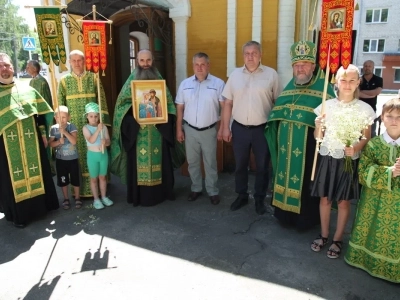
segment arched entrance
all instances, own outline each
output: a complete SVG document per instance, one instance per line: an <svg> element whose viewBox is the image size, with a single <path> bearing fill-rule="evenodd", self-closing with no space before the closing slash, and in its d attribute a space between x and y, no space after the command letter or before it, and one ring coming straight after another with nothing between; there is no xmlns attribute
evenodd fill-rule
<svg viewBox="0 0 400 300"><path fill-rule="evenodd" d="M172 21L166 12L150 7L141 7L139 11L125 10L114 15L109 19L113 20L113 43L110 55L110 59L113 63L110 67L111 75L108 79L103 81L106 90L110 90L110 95L113 102L110 107L113 107L118 94L126 80L136 66L135 58L138 52L142 49L150 49L154 56L154 61L155 65L161 74L166 80L168 86L173 94L175 93L175 57L173 51L173 34L172 30L173 26Z"/></svg>
<svg viewBox="0 0 400 300"><path fill-rule="evenodd" d="M96 5L97 12L109 19L113 20L112 33L112 43L109 48L109 63L107 76L101 78L106 93L110 114L113 115L116 98L123 85L135 66L134 60L138 51L142 49L150 49L154 55L156 66L166 81L171 93L175 95L176 87L186 76L187 38L186 24L190 13L190 0L160 0L156 1L146 0L137 0L128 5L126 1L104 0L93 0L85 1L73 0L68 3L68 14L86 15L92 11L92 5ZM177 63L175 57L180 57Z"/></svg>

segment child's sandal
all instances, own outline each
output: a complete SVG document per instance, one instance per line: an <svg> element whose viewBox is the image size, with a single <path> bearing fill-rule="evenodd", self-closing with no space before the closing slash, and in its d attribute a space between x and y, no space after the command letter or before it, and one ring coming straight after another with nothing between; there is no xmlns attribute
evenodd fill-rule
<svg viewBox="0 0 400 300"><path fill-rule="evenodd" d="M339 258L341 252L342 246L342 241L332 241L332 243L327 252L327 257L330 258L334 259ZM331 246L335 245L338 249L336 249Z"/></svg>
<svg viewBox="0 0 400 300"><path fill-rule="evenodd" d="M75 199L75 209L80 209L82 207L83 203L80 199Z"/></svg>
<svg viewBox="0 0 400 300"><path fill-rule="evenodd" d="M321 233L312 243L311 246L311 250L313 250L315 252L320 252L324 246L328 243L328 238L322 237ZM322 243L320 242L321 240L322 242Z"/></svg>
<svg viewBox="0 0 400 300"><path fill-rule="evenodd" d="M64 210L68 210L70 207L70 203L69 199L64 199L63 203L62 201L62 206Z"/></svg>

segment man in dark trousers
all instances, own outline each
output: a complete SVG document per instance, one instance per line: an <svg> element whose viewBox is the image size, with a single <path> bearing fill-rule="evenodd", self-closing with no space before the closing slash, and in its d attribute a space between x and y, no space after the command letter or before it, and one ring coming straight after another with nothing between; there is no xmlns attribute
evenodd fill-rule
<svg viewBox="0 0 400 300"><path fill-rule="evenodd" d="M366 60L363 65L363 75L361 79L361 83L359 87L360 89L360 100L361 100L369 104L373 109L376 113L377 97L381 92L383 88L383 79L373 73L374 69L374 62L371 60ZM376 136L376 124L379 119L378 117L372 125L371 132L371 138Z"/></svg>
<svg viewBox="0 0 400 300"><path fill-rule="evenodd" d="M264 214L266 210L264 202L269 181L268 175L269 171L268 166L270 157L267 142L264 136L264 129L267 122L268 116L275 102L282 90L277 73L274 69L261 64L261 59L262 55L261 46L257 41L249 41L242 47L242 51L244 62L244 66L237 68L231 73L223 91L222 95L225 99L222 114L223 133L222 134L224 141L228 142L232 139L233 150L236 164L235 171L235 192L239 195L231 205L230 210L235 211L247 204L249 199L248 182L248 165L250 157L250 150L252 149L255 157L256 165L256 171L254 189L254 196L256 213L260 215ZM229 125L232 117L233 121L230 129Z"/></svg>

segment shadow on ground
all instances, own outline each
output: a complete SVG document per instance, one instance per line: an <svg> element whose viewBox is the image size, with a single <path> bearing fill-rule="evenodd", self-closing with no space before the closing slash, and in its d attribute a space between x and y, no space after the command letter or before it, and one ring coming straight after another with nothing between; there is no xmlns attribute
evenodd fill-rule
<svg viewBox="0 0 400 300"><path fill-rule="evenodd" d="M134 246L125 254L137 258L137 252L142 249L191 262L216 270L283 286L327 299L359 300L364 299L383 299L381 292L385 291L385 299L398 299L398 286L372 277L363 271L347 266L342 257L337 260L327 259L325 251L316 254L310 250L310 243L319 232L318 228L305 232L301 232L280 225L273 216L273 208L268 205L268 212L262 216L255 214L254 199L245 207L235 212L230 212L229 207L236 197L234 190L234 175L226 173L221 174L219 183L222 202L217 206L212 205L205 194L193 203L185 200L190 190L190 180L176 171L176 201L167 201L155 207L134 207L125 201L125 186L120 183L118 178L112 177L108 190L110 196L115 202L114 206L101 210L92 209L90 200L86 200L82 209L59 210L49 213L45 219L35 221L24 229L17 229L3 219L0 222L0 241L2 248L0 259L0 270L8 264L25 255L29 255L31 249L43 239L47 241L50 236L53 240L53 251L48 253L47 263L37 284L31 286L24 299L49 299L60 278L67 276L58 270L52 274L49 262L59 258L52 255L55 248L79 238L82 232L101 238L96 247L91 246L83 252L75 253L70 245L75 264L71 268L75 270L68 277L85 275L96 276L100 270L113 269L118 272L130 261L119 262L115 249L106 248L103 244L103 238L111 239ZM350 223L345 238L345 246L348 241L350 230ZM45 270L49 273L50 279L44 277ZM172 266L170 276L176 275ZM251 187L254 178L250 175ZM333 211L332 218L337 217ZM354 215L355 203L352 208Z"/></svg>

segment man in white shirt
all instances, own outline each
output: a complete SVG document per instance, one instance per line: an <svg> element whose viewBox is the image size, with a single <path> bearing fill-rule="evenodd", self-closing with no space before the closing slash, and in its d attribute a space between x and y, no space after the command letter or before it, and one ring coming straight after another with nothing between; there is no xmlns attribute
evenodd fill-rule
<svg viewBox="0 0 400 300"><path fill-rule="evenodd" d="M177 106L176 137L180 143L185 142L186 154L188 165L188 170L192 181L191 192L188 197L188 201L195 201L202 193L201 157L203 159L205 174L205 187L212 204L216 205L220 203L219 191L217 185L218 178L216 152L217 146L217 133L216 124L219 119L219 102L223 101L221 94L224 87L224 82L220 79L214 76L209 73L210 63L208 55L204 53L200 52L193 56L193 65L194 75L184 80L180 85L175 102Z"/></svg>
<svg viewBox="0 0 400 300"><path fill-rule="evenodd" d="M225 99L222 116L222 123L224 127L222 134L224 141L229 142L232 138L233 150L236 164L235 175L235 190L238 195L237 199L233 202L230 208L233 211L237 210L248 203L249 194L248 191L248 167L251 148L254 154L256 165L256 175L254 189L255 206L257 214L263 215L266 210L264 202L269 181L268 170L269 159L270 157L267 142L264 136L264 130L269 113L282 90L277 73L274 69L261 64L261 45L255 41L250 41L245 44L242 49L245 64L243 67L237 68L232 72L227 82L222 94ZM231 130L229 127L231 116L233 119Z"/></svg>

